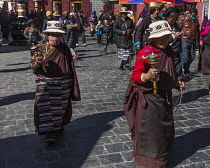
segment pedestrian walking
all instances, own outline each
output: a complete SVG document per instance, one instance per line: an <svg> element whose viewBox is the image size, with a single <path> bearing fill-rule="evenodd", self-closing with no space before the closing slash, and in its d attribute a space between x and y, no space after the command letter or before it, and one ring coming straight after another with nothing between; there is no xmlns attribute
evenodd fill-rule
<svg viewBox="0 0 210 168"><path fill-rule="evenodd" d="M101 23L99 20L97 26L96 24L96 29L97 41L97 45L100 46L101 44Z"/></svg>
<svg viewBox="0 0 210 168"><path fill-rule="evenodd" d="M201 66L202 64L201 69L203 70L201 70L204 75L209 75L210 73L210 20L208 20L206 26L200 34L200 48L202 49L201 54Z"/></svg>
<svg viewBox="0 0 210 168"><path fill-rule="evenodd" d="M66 42L71 51L73 58L74 59L78 57L78 54L77 56L74 50L76 48L76 44L78 36L78 31L79 31L76 23L74 19L73 18L68 26L67 24L67 31Z"/></svg>
<svg viewBox="0 0 210 168"><path fill-rule="evenodd" d="M47 11L46 13L46 17L48 17L44 20L42 28L42 31L46 30L47 24L48 21L52 21L53 19L52 12L51 11Z"/></svg>
<svg viewBox="0 0 210 168"><path fill-rule="evenodd" d="M64 11L62 14L62 17L59 18L59 20L62 24L62 28L66 33L67 31L67 25L70 24L70 19L68 18L68 14L69 12L68 11ZM64 35L62 39L62 42L65 43L66 41L66 35Z"/></svg>
<svg viewBox="0 0 210 168"><path fill-rule="evenodd" d="M112 26L109 25L109 20L107 17L104 21L104 24L101 25L101 44L103 45L104 51L104 55L108 54L107 53L107 46L109 45L109 41L112 36L113 29Z"/></svg>
<svg viewBox="0 0 210 168"><path fill-rule="evenodd" d="M161 20L161 18L159 16L161 10L163 9L164 5L155 1L151 2L149 4L150 15L148 15L145 17L143 19L141 23L137 29L135 33L135 39L134 39L137 50L139 50L144 47L148 44L147 40L150 34L149 33L149 29L148 29L150 24L157 21Z"/></svg>
<svg viewBox="0 0 210 168"><path fill-rule="evenodd" d="M29 46L33 46L38 44L38 42L44 40L44 34L43 36L39 29L38 30L35 26L35 21L33 19L29 19L28 21L28 25L25 29L23 33L24 37L28 40Z"/></svg>
<svg viewBox="0 0 210 168"><path fill-rule="evenodd" d="M56 10L53 14L53 20L55 21L59 21L61 14L57 11Z"/></svg>
<svg viewBox="0 0 210 168"><path fill-rule="evenodd" d="M9 40L10 26L8 13L7 12L3 12L0 18L0 21L1 29L4 40Z"/></svg>
<svg viewBox="0 0 210 168"><path fill-rule="evenodd" d="M31 67L33 68L33 72L37 75L36 80L37 87L35 96L34 117L36 132L40 135L47 135L46 142L49 143L54 143L56 140L57 134L64 131L63 126L67 125L70 122L72 114L72 101L80 101L80 92L75 69L74 64L71 53L68 46L61 42L62 36L66 32L62 30L62 23L58 21L48 21L47 26L47 30L43 31L48 37L48 42L39 44L36 48L32 48L34 52L32 58Z"/></svg>
<svg viewBox="0 0 210 168"><path fill-rule="evenodd" d="M196 8L191 8L189 12L189 14L181 15L178 20L179 28L180 26L180 31L183 32L181 37L183 53L182 54L182 60L184 72L185 77L189 79L190 77L190 66L193 61L195 57L196 43L197 42L199 41L199 30L200 26L197 17L198 12Z"/></svg>
<svg viewBox="0 0 210 168"><path fill-rule="evenodd" d="M169 24L170 25L173 32L172 36L171 34L169 40L169 44L172 48L174 53L175 62L176 72L177 72L179 76L183 76L182 67L181 55L182 51L181 34L178 24L176 23L178 16L179 12L177 8L173 7L169 7L165 12L164 14L163 14L166 20Z"/></svg>
<svg viewBox="0 0 210 168"><path fill-rule="evenodd" d="M90 27L90 32L91 36L94 36L95 32L96 26L98 22L96 14L96 11L93 11L89 19Z"/></svg>
<svg viewBox="0 0 210 168"><path fill-rule="evenodd" d="M129 129L131 133L131 137L134 143L133 154L134 162L135 166L143 168L165 168L168 160L168 156L173 144L175 131L174 126L172 100L172 89L175 87L184 88L184 82L178 79L175 70L173 55L173 50L168 43L170 35L172 34L170 26L166 21L158 21L149 25L150 33L149 39L151 43L138 52L135 65L132 73L130 82L127 88L124 100L124 111L127 118ZM158 62L153 69L152 67L153 61ZM153 83L157 84L157 91L155 86ZM151 60L148 59L150 56Z"/></svg>
<svg viewBox="0 0 210 168"><path fill-rule="evenodd" d="M75 14L74 18L77 24L79 32L78 30L78 36L76 46L80 45L78 44L79 40L79 37L82 36L82 40L83 46L86 46L86 42L85 31L85 25L86 27L84 17L82 15L83 12L82 11L78 11L76 15Z"/></svg>
<svg viewBox="0 0 210 168"><path fill-rule="evenodd" d="M120 11L121 16L120 16L115 20L113 28L114 34L115 32L117 51L117 66L119 69L123 69L130 68L132 54L133 54L132 48L133 44L133 40L132 34L134 30L135 29L134 24L132 21L127 15L128 14L127 7L122 7L122 11Z"/></svg>

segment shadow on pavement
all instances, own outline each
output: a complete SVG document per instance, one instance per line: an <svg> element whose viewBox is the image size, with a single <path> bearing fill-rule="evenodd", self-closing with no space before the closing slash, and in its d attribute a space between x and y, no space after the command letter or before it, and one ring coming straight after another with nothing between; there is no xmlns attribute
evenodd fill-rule
<svg viewBox="0 0 210 168"><path fill-rule="evenodd" d="M100 165L94 158L95 155L99 155L104 153L104 143L111 143L109 138L106 136L111 136L114 134L109 131L114 126L108 123L115 119L124 115L123 111L115 111L113 112L107 112L85 116L77 119L73 121L65 128L65 132L59 135L57 139L56 144L50 145L45 144L45 136L39 136L34 134L8 138L0 139L0 167L4 167L7 163L7 166L22 167L28 168L31 167L70 168L88 167L91 165ZM88 154L92 156L86 161Z"/></svg>
<svg viewBox="0 0 210 168"><path fill-rule="evenodd" d="M182 98L182 102L180 103L187 103L192 102L198 100L198 99L203 97L209 95L209 93L208 89L199 89L197 90L191 91L184 93L183 92ZM174 102L176 102L179 96L174 96L173 98ZM206 98L202 98L205 99L206 101Z"/></svg>
<svg viewBox="0 0 210 168"><path fill-rule="evenodd" d="M31 69L30 67L26 67L24 68L10 69L6 69L0 70L0 74L2 72L12 72L23 71Z"/></svg>
<svg viewBox="0 0 210 168"><path fill-rule="evenodd" d="M88 52L99 51L97 50L77 50L76 48L75 52L84 52L84 53Z"/></svg>
<svg viewBox="0 0 210 168"><path fill-rule="evenodd" d="M186 103L190 102L195 101L200 98L204 96L209 95L209 91L206 89L197 89L199 90L191 91L187 92L183 94L183 98L182 103Z"/></svg>
<svg viewBox="0 0 210 168"><path fill-rule="evenodd" d="M1 54L6 53L18 52L25 51L29 51L29 46L11 46L7 44L5 46L4 44L0 50L0 54L3 53Z"/></svg>
<svg viewBox="0 0 210 168"><path fill-rule="evenodd" d="M27 62L28 63L22 63L10 64L5 65L7 66L11 66L18 65L29 64L27 65L31 64Z"/></svg>
<svg viewBox="0 0 210 168"><path fill-rule="evenodd" d="M8 96L4 97L0 97L0 106L3 106L15 103L26 100L33 100L35 96L35 93L33 92L27 92L29 93L24 93L13 95Z"/></svg>
<svg viewBox="0 0 210 168"><path fill-rule="evenodd" d="M196 159L199 159L201 163L202 161L202 159L205 160L207 159L201 157L206 157L204 156L206 155L202 156L202 153L200 156L196 155L195 153L199 150L204 148L210 145L210 128L201 128L196 130L195 130L182 136L175 138L174 144L170 155L168 167L171 168L173 168L178 165L184 161L186 161L187 157L188 159L189 157L194 164L196 161ZM191 156L194 155L195 154L195 156Z"/></svg>

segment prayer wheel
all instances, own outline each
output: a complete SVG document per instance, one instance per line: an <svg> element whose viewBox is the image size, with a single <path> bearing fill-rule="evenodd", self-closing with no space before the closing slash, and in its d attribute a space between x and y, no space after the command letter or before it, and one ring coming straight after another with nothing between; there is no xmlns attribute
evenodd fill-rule
<svg viewBox="0 0 210 168"><path fill-rule="evenodd" d="M21 3L22 4L17 4L17 7L18 17L26 17L26 11L25 4Z"/></svg>

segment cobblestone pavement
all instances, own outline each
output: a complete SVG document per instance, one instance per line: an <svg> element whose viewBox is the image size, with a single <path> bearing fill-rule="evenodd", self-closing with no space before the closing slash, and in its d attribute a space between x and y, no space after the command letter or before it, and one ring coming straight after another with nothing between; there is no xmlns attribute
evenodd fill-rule
<svg viewBox="0 0 210 168"><path fill-rule="evenodd" d="M12 46L3 45L3 47L0 51L0 60L1 58L0 70L0 167L15 168L119 168L134 168L132 160L132 143L130 139L126 120L122 110L122 106L123 96L129 80L130 71L121 71L116 69L115 62L115 45L111 46L108 50L109 55L103 56L102 48L97 46L94 38L88 36L87 47L78 47L76 51L80 58L75 62L82 95L82 101L75 104L74 106L72 122L65 129L65 133L60 135L55 145L49 146L45 144L45 136L38 136L34 133L33 116L33 109L35 85L35 77L29 67L30 55L28 47ZM185 168L203 168L210 167L210 119L209 102L210 96L207 89L208 81L209 76L205 76L195 73L197 60L195 60L191 68L192 72L192 80L186 83L186 89L183 94L183 101L178 110L174 115L175 119L176 132L176 136L168 167ZM179 92L174 90L174 101L178 98Z"/></svg>

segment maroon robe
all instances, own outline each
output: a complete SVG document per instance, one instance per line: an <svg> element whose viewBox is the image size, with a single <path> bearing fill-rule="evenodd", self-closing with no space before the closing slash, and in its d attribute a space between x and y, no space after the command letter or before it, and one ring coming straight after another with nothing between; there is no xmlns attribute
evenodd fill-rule
<svg viewBox="0 0 210 168"><path fill-rule="evenodd" d="M140 166L146 168L162 168L166 166L168 154L172 146L174 138L174 131L175 133L174 125L172 105L172 96L171 92L172 88L176 87L177 83L177 74L176 76L174 61L172 48L168 46L163 50L161 52L160 59L157 64L157 68L160 75L157 79L158 93L156 94L153 93L153 86L151 81L141 84L135 84L131 81L130 81L124 97L124 112L126 116L128 123L129 129L131 133L131 137L134 142L134 147L133 152L134 162L135 166Z"/></svg>

